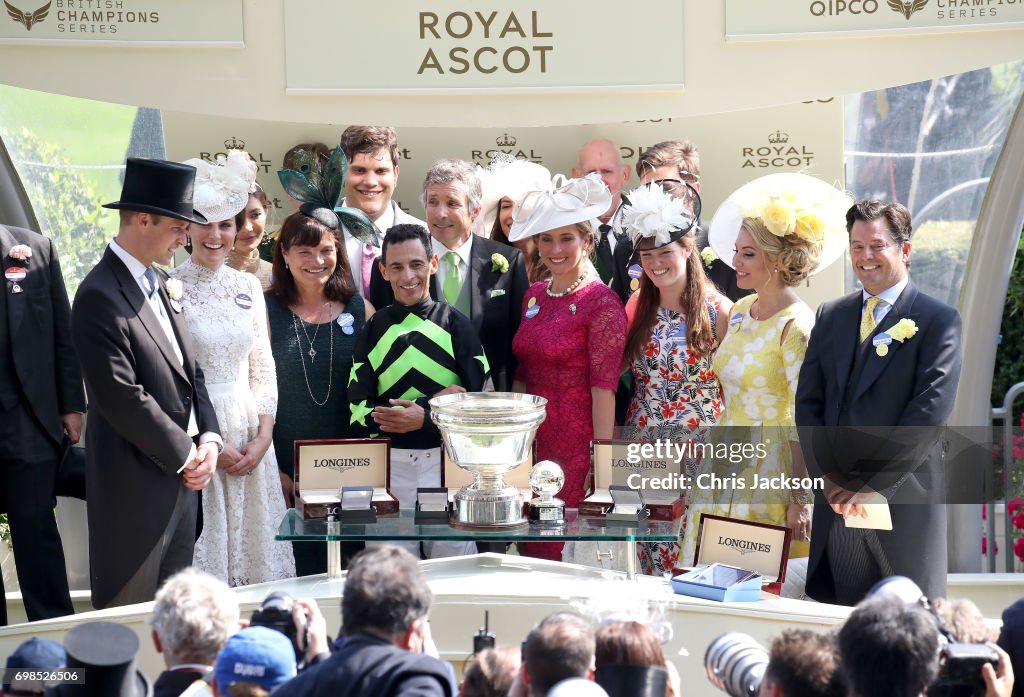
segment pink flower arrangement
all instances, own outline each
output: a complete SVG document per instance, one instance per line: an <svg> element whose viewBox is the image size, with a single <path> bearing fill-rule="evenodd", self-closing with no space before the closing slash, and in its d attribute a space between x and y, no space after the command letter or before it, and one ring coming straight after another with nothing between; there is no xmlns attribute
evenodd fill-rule
<svg viewBox="0 0 1024 697"><path fill-rule="evenodd" d="M19 262L26 263L31 259L33 252L29 246L23 244L19 244L14 246L9 250L8 255L10 258Z"/></svg>

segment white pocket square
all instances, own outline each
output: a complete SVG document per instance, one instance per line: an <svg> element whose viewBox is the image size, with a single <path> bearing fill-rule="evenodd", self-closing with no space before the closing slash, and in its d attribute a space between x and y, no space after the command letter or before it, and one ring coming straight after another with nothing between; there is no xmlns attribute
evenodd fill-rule
<svg viewBox="0 0 1024 697"><path fill-rule="evenodd" d="M505 289L493 289L489 291L489 297L491 298L503 296L505 293Z"/></svg>

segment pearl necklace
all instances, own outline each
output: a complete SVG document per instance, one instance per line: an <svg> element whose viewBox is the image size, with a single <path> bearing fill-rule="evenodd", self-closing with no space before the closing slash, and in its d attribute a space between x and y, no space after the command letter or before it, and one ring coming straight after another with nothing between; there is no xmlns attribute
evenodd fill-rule
<svg viewBox="0 0 1024 697"><path fill-rule="evenodd" d="M560 298L569 295L577 289L587 277L587 273L583 272L576 281L569 286L562 292L552 292L551 287L553 279L549 280L546 289L546 293L549 297L556 298Z"/></svg>

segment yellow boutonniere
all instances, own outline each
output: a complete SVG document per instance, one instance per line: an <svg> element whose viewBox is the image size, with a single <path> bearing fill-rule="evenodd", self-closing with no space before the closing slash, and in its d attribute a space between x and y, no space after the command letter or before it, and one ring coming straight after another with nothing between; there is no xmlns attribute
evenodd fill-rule
<svg viewBox="0 0 1024 697"><path fill-rule="evenodd" d="M716 252L710 247L706 247L700 254L701 257L705 266L710 267L715 260L719 258Z"/></svg>
<svg viewBox="0 0 1024 697"><path fill-rule="evenodd" d="M904 317L891 328L876 338L876 340L884 336L887 336L896 341L903 342L911 338L917 333L918 329L917 324L912 320ZM881 357L887 356L888 350L887 343L879 343L876 347L876 354Z"/></svg>
<svg viewBox="0 0 1024 697"><path fill-rule="evenodd" d="M492 270L500 273L504 273L508 270L509 266L507 259L501 253L493 253L490 259Z"/></svg>

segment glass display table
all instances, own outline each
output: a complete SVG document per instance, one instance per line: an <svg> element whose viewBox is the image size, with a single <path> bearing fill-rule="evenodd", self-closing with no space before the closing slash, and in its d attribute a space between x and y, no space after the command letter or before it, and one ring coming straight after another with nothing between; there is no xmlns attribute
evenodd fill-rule
<svg viewBox="0 0 1024 697"><path fill-rule="evenodd" d="M558 527L534 524L518 528L489 531L462 529L443 524L416 524L412 509L402 510L399 515L380 516L374 524L344 524L319 520L303 520L294 509L290 509L282 520L276 539L280 541L326 541L328 550L328 577L335 578L341 576L341 541L447 540L496 541L624 541L626 545L627 578L634 578L636 571L636 542L670 542L676 539L675 525L671 522L646 521L635 527L609 523L602 517L579 517L576 510L566 510L566 524Z"/></svg>

